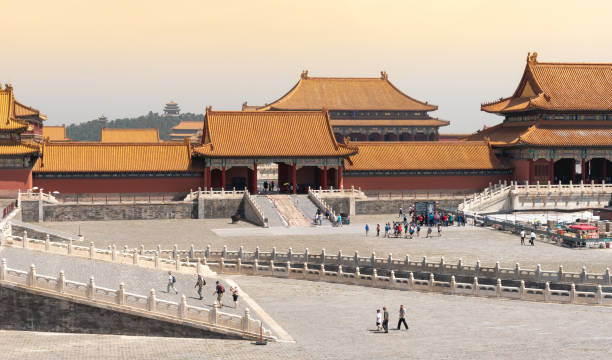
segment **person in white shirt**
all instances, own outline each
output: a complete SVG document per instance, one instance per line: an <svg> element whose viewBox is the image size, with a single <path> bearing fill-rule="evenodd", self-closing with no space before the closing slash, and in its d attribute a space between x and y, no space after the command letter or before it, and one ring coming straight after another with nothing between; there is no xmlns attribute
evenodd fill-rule
<svg viewBox="0 0 612 360"><path fill-rule="evenodd" d="M377 330L380 331L382 330L382 315L379 308L378 310L377 308L376 321Z"/></svg>
<svg viewBox="0 0 612 360"><path fill-rule="evenodd" d="M536 236L535 232L532 231L530 235L530 243L533 247L535 244L535 240Z"/></svg>
<svg viewBox="0 0 612 360"><path fill-rule="evenodd" d="M525 245L524 244L526 234L524 229L522 229L520 233L521 241L521 245Z"/></svg>
<svg viewBox="0 0 612 360"><path fill-rule="evenodd" d="M178 291L175 287L176 279L170 270L169 272L168 270L168 277L167 292L170 293L170 289L174 290L176 295L177 293L178 295Z"/></svg>

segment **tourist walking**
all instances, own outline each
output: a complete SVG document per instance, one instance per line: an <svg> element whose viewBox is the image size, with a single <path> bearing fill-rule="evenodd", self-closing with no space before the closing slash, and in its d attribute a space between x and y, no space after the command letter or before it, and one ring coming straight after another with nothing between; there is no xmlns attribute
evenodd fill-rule
<svg viewBox="0 0 612 360"><path fill-rule="evenodd" d="M428 225L427 233L426 238L429 238L430 237L432 233L432 229L431 225Z"/></svg>
<svg viewBox="0 0 612 360"><path fill-rule="evenodd" d="M383 328L385 333L388 333L389 314L386 307L383 307L383 324L382 322Z"/></svg>
<svg viewBox="0 0 612 360"><path fill-rule="evenodd" d="M378 310L377 308L376 321L377 330L380 331L382 330L382 315L379 308Z"/></svg>
<svg viewBox="0 0 612 360"><path fill-rule="evenodd" d="M400 305L399 314L399 319L397 327L397 331L401 329L401 324L403 323L405 327L405 328L407 331L409 327L408 326L405 319L406 313L406 309L405 311L404 305Z"/></svg>
<svg viewBox="0 0 612 360"><path fill-rule="evenodd" d="M230 289L231 293L232 291L232 295L234 303L234 308L236 309L238 305L239 290L238 289L237 285L235 286L231 286Z"/></svg>
<svg viewBox="0 0 612 360"><path fill-rule="evenodd" d="M167 293L170 293L170 289L174 290L176 295L177 293L178 295L178 291L175 287L176 279L174 275L172 275L172 271L168 271L168 276Z"/></svg>
<svg viewBox="0 0 612 360"><path fill-rule="evenodd" d="M369 225L367 224L366 223L365 228L366 238L368 235L369 229Z"/></svg>
<svg viewBox="0 0 612 360"><path fill-rule="evenodd" d="M534 231L532 231L530 235L530 243L533 247L535 244L536 235Z"/></svg>
<svg viewBox="0 0 612 360"><path fill-rule="evenodd" d="M419 237L420 233L421 226L419 226L421 225L417 223L416 228L416 236Z"/></svg>
<svg viewBox="0 0 612 360"><path fill-rule="evenodd" d="M197 277L196 284L195 282L194 288L197 288L197 292L199 296L199 300L201 300L203 299L202 292L203 287L207 284L201 274L198 274Z"/></svg>
<svg viewBox="0 0 612 360"><path fill-rule="evenodd" d="M399 216L397 217L402 218L403 212L403 210L400 206L399 211Z"/></svg>
<svg viewBox="0 0 612 360"><path fill-rule="evenodd" d="M438 223L437 227L438 237L441 237L441 231L442 231L441 227L441 223Z"/></svg>
<svg viewBox="0 0 612 360"><path fill-rule="evenodd" d="M521 243L521 245L525 245L525 238L526 234L524 229L522 229L520 233Z"/></svg>
<svg viewBox="0 0 612 360"><path fill-rule="evenodd" d="M377 224L376 229L376 236L379 237L380 231L380 224Z"/></svg>
<svg viewBox="0 0 612 360"><path fill-rule="evenodd" d="M213 292L213 296L215 293L217 296L217 298L216 303L220 306L218 307L222 307L222 297L225 290L221 283L218 281L216 281L216 285L215 292Z"/></svg>

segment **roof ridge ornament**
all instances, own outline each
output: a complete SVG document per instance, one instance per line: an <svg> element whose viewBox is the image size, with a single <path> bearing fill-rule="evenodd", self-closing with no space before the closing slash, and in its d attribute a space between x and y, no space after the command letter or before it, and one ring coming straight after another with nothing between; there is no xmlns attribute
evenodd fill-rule
<svg viewBox="0 0 612 360"><path fill-rule="evenodd" d="M308 72L308 70L303 70L301 74L301 79L309 79Z"/></svg>
<svg viewBox="0 0 612 360"><path fill-rule="evenodd" d="M527 61L528 63L535 64L537 63L537 52L533 52L533 53L528 52Z"/></svg>
<svg viewBox="0 0 612 360"><path fill-rule="evenodd" d="M388 80L388 76L387 72L383 70L382 72L381 70L381 79L384 80Z"/></svg>

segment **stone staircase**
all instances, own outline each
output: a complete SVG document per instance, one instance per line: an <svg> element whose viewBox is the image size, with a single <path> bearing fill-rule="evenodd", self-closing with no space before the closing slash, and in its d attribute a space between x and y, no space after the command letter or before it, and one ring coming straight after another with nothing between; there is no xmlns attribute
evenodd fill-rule
<svg viewBox="0 0 612 360"><path fill-rule="evenodd" d="M314 219L316 213L318 208L307 195L290 195L291 199L293 200L294 204L299 211L303 214L306 219ZM322 226L330 226L334 225L325 217L323 213L322 220Z"/></svg>
<svg viewBox="0 0 612 360"><path fill-rule="evenodd" d="M268 220L268 227L284 227L289 226L287 222L281 215L276 208L271 198L265 195L252 195L251 198L258 206Z"/></svg>

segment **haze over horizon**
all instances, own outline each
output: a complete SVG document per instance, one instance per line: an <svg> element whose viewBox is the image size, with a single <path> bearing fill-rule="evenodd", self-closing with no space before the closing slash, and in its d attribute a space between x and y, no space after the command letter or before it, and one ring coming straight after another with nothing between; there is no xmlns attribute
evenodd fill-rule
<svg viewBox="0 0 612 360"><path fill-rule="evenodd" d="M474 0L456 1L313 1L295 2L274 0L221 2L203 1L107 1L98 3L66 0L16 2L0 0L5 34L3 54L0 58L0 83L12 83L18 100L48 115L47 125L78 123L96 118L103 113L110 119L139 116L151 111L160 112L167 101L175 100L184 112L202 113L208 104L219 110L239 110L244 100L253 105L269 103L281 97L298 81L301 71L307 69L311 76L379 77L381 69L387 71L391 82L409 96L440 106L430 115L451 121L451 126L442 128L441 133L468 132L498 123L503 118L480 111L480 103L511 95L520 80L528 51L538 51L538 61L565 62L612 62L609 21L612 5L611 1L515 1L511 3Z"/></svg>

